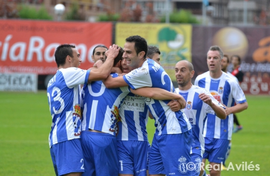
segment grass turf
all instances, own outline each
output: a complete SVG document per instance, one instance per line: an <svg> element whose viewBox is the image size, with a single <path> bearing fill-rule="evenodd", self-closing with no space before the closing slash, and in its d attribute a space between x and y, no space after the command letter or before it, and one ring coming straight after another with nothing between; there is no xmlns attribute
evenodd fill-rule
<svg viewBox="0 0 270 176"><path fill-rule="evenodd" d="M41 91L36 93L4 92L0 92L0 175L9 175L16 176L23 175L32 176L40 175L45 176L54 175L54 172L50 156L48 141L48 135L50 130L51 118L48 108L46 92ZM270 130L268 126L270 121L270 114L268 110L270 103L270 97L254 96L247 96L249 107L247 110L238 114L238 118L243 127L240 132L233 134L231 154L226 162L227 166L232 163L229 171L222 171L221 176L250 176L259 175L263 176L270 175L268 165L270 150L270 142L269 138ZM149 140L151 143L155 127L153 120L149 120L148 126ZM245 164L250 165L251 161L253 165L259 164L260 171L245 171ZM241 168L237 171L236 165Z"/></svg>

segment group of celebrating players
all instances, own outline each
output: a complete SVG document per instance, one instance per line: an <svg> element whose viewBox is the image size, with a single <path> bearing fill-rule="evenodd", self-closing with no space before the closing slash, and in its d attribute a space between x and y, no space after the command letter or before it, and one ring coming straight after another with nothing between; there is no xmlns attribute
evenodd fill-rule
<svg viewBox="0 0 270 176"><path fill-rule="evenodd" d="M57 64L58 70L47 86L47 93L52 121L51 131L49 135L50 152L56 175L81 176L144 176L149 175L153 176L160 175L205 175L203 164L207 158L210 164L210 176L220 176L221 166L225 161L233 130L233 114L245 110L248 106L245 96L236 79L221 70L221 65L223 57L223 51L217 46L211 46L207 54L207 63L209 71L197 76L193 85L191 81L195 72L192 63L182 60L175 64L175 76L179 87L174 88L171 79L159 63L160 57L160 52L157 47L149 46L144 38L136 35L127 38L123 48L113 45L108 48L102 45L96 46L93 52L93 59L96 63L91 69L85 70L78 68L81 62L80 55L75 46L67 44L58 46L55 53L55 60ZM149 117L155 120L156 129L151 146L148 141L146 125ZM96 55L98 59L94 59Z"/></svg>

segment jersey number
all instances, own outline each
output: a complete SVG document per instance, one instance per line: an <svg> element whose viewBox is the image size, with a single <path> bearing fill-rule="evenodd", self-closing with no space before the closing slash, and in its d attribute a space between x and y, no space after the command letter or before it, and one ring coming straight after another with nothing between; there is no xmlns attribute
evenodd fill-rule
<svg viewBox="0 0 270 176"><path fill-rule="evenodd" d="M59 102L60 106L59 110L58 108L57 110L55 106L52 107L53 109L54 114L59 114L64 110L65 104L64 100L61 97L61 91L58 87L54 87L52 91L51 96L48 92L47 94L49 102L49 107L51 111L51 104L52 106L51 97L53 97L53 101L55 102Z"/></svg>

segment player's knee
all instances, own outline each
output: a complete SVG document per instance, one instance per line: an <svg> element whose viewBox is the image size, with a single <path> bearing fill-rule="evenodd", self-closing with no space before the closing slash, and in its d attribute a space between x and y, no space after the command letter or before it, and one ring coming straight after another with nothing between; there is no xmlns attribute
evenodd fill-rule
<svg viewBox="0 0 270 176"><path fill-rule="evenodd" d="M220 176L221 171L219 170L221 169L213 169L211 170L210 171L210 176Z"/></svg>

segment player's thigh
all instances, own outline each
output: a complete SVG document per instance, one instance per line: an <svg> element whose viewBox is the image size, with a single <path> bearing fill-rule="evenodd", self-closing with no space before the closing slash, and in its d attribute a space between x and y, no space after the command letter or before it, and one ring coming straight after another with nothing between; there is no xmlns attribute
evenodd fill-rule
<svg viewBox="0 0 270 176"><path fill-rule="evenodd" d="M51 150L51 154L54 156L55 162L54 164L58 175L64 175L72 173L80 173L84 172L84 162L83 153L80 140L78 139L62 142L52 146Z"/></svg>
<svg viewBox="0 0 270 176"><path fill-rule="evenodd" d="M187 168L190 172L192 176L198 176L200 173L201 168L202 164L202 156L198 154L193 153L192 155L191 153L191 161Z"/></svg>
<svg viewBox="0 0 270 176"><path fill-rule="evenodd" d="M82 131L81 136L81 142L84 156L85 162L85 173L84 171L83 176L90 176L94 175L95 171L95 161L94 163L95 154L93 150L92 143L92 133L89 131Z"/></svg>
<svg viewBox="0 0 270 176"><path fill-rule="evenodd" d="M151 147L149 149L148 158L149 162L148 167L149 173L150 175L154 175L165 174L164 167L160 150L158 144L158 140L160 137L156 134L154 134Z"/></svg>
<svg viewBox="0 0 270 176"><path fill-rule="evenodd" d="M226 157L226 155L228 148L229 144L229 140L225 139L215 139L214 145L212 150L210 154L209 155L209 159L208 157L209 162L218 163L223 163Z"/></svg>
<svg viewBox="0 0 270 176"><path fill-rule="evenodd" d="M83 133L82 134L82 138L84 142L82 142L83 146L88 148L88 154L92 154L92 158L89 158L89 156L85 157L87 161L91 164L92 168L88 169L85 170L87 171L91 171L91 173L98 173L99 176L108 176L106 175L115 176L113 175L118 176L118 161L117 148L117 144L116 137L112 135L104 133L91 132L87 132L87 138L83 138L85 137Z"/></svg>
<svg viewBox="0 0 270 176"><path fill-rule="evenodd" d="M134 166L135 176L147 176L147 169L148 160L147 158L149 149L149 145L148 141L136 141L134 144L134 152L133 156L134 160Z"/></svg>
<svg viewBox="0 0 270 176"><path fill-rule="evenodd" d="M149 145L148 141L119 141L118 139L117 143L118 147L119 167L119 173L122 174L131 174L137 176L146 176L147 174L147 157L148 153Z"/></svg>
<svg viewBox="0 0 270 176"><path fill-rule="evenodd" d="M118 161L117 146L117 142L116 137L109 134L99 133L93 137L92 145L94 154L95 154L94 158L95 166L96 173L100 176L109 176L107 175L114 176L118 176L119 168Z"/></svg>
<svg viewBox="0 0 270 176"><path fill-rule="evenodd" d="M119 162L118 161L119 167L119 174L122 175L126 175L124 174L131 175L129 174L133 175L134 173L133 155L132 148L132 142L128 141L124 141L118 140L117 143L118 154L118 158Z"/></svg>
<svg viewBox="0 0 270 176"><path fill-rule="evenodd" d="M192 140L192 133L190 129L189 131L179 134L162 135L160 143L159 141L159 146L162 157L163 165L164 163L165 174L170 175L176 175L174 176L181 175L191 175L190 171L189 164L191 161L190 153Z"/></svg>

